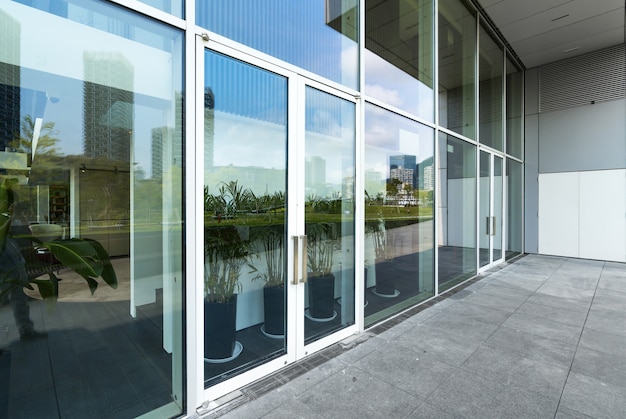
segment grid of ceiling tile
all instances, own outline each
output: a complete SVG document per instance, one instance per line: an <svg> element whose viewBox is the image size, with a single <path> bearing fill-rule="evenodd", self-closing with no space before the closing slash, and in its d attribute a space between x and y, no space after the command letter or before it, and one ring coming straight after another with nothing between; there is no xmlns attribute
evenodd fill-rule
<svg viewBox="0 0 626 419"><path fill-rule="evenodd" d="M539 68L539 112L545 112L564 108L584 105L602 101L626 98L626 45L620 45L549 64Z"/></svg>

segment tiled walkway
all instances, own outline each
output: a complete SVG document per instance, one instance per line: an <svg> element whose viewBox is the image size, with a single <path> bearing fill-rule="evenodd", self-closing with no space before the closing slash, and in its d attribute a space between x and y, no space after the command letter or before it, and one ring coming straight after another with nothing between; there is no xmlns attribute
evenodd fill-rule
<svg viewBox="0 0 626 419"><path fill-rule="evenodd" d="M242 388L240 399L249 400L245 403L230 402L206 416L231 418L509 418L626 418L626 264L529 255L486 275L464 289L379 334L366 332L352 349L344 350L338 345L338 354L285 384L257 396L255 392Z"/></svg>

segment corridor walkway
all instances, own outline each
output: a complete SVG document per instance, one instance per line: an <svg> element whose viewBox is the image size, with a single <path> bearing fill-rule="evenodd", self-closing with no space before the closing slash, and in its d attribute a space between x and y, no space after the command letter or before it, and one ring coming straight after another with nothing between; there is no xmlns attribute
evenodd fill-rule
<svg viewBox="0 0 626 419"><path fill-rule="evenodd" d="M532 255L527 255L512 263L493 270L464 288L426 308L415 310L403 320L381 325L352 340L341 343L295 366L243 389L204 417L247 418L534 418L626 418L626 264Z"/></svg>

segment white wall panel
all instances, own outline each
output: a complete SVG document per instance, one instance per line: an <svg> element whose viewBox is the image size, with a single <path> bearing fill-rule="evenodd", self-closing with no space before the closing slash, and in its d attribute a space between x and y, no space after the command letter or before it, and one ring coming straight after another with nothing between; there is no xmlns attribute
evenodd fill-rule
<svg viewBox="0 0 626 419"><path fill-rule="evenodd" d="M553 255L626 262L626 170L612 170L539 174L539 253Z"/></svg>
<svg viewBox="0 0 626 419"><path fill-rule="evenodd" d="M626 170L611 170L605 171L580 172L580 179L580 258L597 259L626 262Z"/></svg>
<svg viewBox="0 0 626 419"><path fill-rule="evenodd" d="M541 254L575 257L579 257L579 211L578 206L579 174L575 172L567 173L539 174L539 218L538 249Z"/></svg>

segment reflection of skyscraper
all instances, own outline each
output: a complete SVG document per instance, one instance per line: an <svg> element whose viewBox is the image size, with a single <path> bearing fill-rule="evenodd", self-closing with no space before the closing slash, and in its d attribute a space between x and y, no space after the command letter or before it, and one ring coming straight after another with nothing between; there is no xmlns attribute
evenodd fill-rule
<svg viewBox="0 0 626 419"><path fill-rule="evenodd" d="M152 129L151 134L152 139L151 148L151 154L152 178L162 178L163 174L168 172L173 166L182 167L183 151L182 127L183 115L183 107L184 95L178 92L176 95L174 122L174 128L165 126Z"/></svg>
<svg viewBox="0 0 626 419"><path fill-rule="evenodd" d="M2 46L0 49L0 151L5 150L7 143L11 141L20 130L20 24L1 10L0 11L0 39L2 39Z"/></svg>
<svg viewBox="0 0 626 419"><path fill-rule="evenodd" d="M100 157L113 160L130 162L133 121L133 83L134 71L131 63L120 54L103 52L85 52L84 57L84 83L83 87L84 115L84 141L83 146L85 155L94 158Z"/></svg>
<svg viewBox="0 0 626 419"><path fill-rule="evenodd" d="M423 177L423 181L424 185L423 184L423 189L428 190L434 190L434 185L433 166L431 165L424 167Z"/></svg>
<svg viewBox="0 0 626 419"><path fill-rule="evenodd" d="M306 187L316 186L314 185L320 186L325 185L326 181L326 163L324 159L318 156L312 156L305 164L305 171Z"/></svg>
<svg viewBox="0 0 626 419"><path fill-rule="evenodd" d="M389 156L390 177L397 179L406 184L410 184L413 188L417 188L416 156L410 155L396 155L396 156Z"/></svg>
<svg viewBox="0 0 626 419"><path fill-rule="evenodd" d="M205 167L209 168L214 166L214 126L215 122L214 117L215 98L211 88L206 86L204 96L204 153Z"/></svg>

